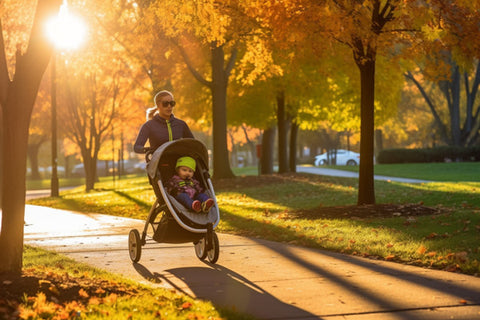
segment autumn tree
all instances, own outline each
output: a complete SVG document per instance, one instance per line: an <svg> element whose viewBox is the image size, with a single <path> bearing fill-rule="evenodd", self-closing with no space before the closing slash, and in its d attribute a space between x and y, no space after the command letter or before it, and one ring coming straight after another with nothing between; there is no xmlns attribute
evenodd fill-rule
<svg viewBox="0 0 480 320"><path fill-rule="evenodd" d="M431 2L431 9L434 13L434 18L425 29L427 35L423 41L423 56L415 59L418 67L406 73L406 78L415 84L432 114L435 128L440 140L445 144L457 146L466 146L475 144L479 140L480 116L480 108L477 97L480 84L480 42L478 38L478 27L480 23L479 1L456 2L436 0ZM428 87L434 83L434 91L429 92ZM440 102L438 96L443 98Z"/></svg>
<svg viewBox="0 0 480 320"><path fill-rule="evenodd" d="M274 161L274 145L276 134L275 107L275 91L269 81L253 81L249 85L243 82L245 79L240 71L245 68L239 68L238 72L234 72L234 76L236 80L232 82L229 92L229 107L228 120L231 125L236 126L243 126L243 124L247 124L251 127L257 128L261 130L260 141L260 156L259 168L260 174L272 174Z"/></svg>
<svg viewBox="0 0 480 320"><path fill-rule="evenodd" d="M480 83L480 66L478 61L474 67L473 72L463 71L454 61L450 60L448 74L443 79L434 81L435 86L431 90L427 89L429 81L420 75L415 75L414 71L405 74L406 78L413 82L421 94L433 117L435 131L440 141L448 145L459 146L466 146L475 144L479 137L479 105L475 103ZM439 97L444 97L440 102Z"/></svg>
<svg viewBox="0 0 480 320"><path fill-rule="evenodd" d="M267 55L253 55L251 49L258 48L256 33L261 32L255 18L247 14L248 9L251 5L251 1L240 1L220 2L212 0L179 2L171 0L155 1L154 8L158 15L157 20L162 26L165 35L177 44L179 51L192 74L197 80L210 90L212 105L213 151L214 176L218 178L228 178L233 176L228 161L227 138L227 91L231 73L238 58L254 60L259 68L264 68ZM208 60L195 64L191 54L187 49L192 40L208 51Z"/></svg>
<svg viewBox="0 0 480 320"><path fill-rule="evenodd" d="M340 1L333 4L336 11L337 16L332 17L339 24L343 19L347 32L343 32L339 29L331 29L333 36L349 46L353 53L354 60L360 72L361 86L361 128L359 184L358 204L375 204L373 169L374 145L374 134L375 72L376 60L381 38L387 24L393 22L396 17L396 11L400 2L392 0L383 1L377 0L371 1Z"/></svg>
<svg viewBox="0 0 480 320"><path fill-rule="evenodd" d="M52 51L52 46L46 38L43 26L47 19L57 13L61 3L57 0L46 0L37 2L36 7L30 3L19 3L14 1L2 2L2 15L0 25L0 103L2 110L2 180L2 225L0 237L0 249L2 256L0 263L0 272L8 271L17 273L21 272L23 249L26 165L29 123L38 88L44 72L47 67ZM8 37L4 38L4 25L5 20L18 21L14 19L6 19L10 17L24 15L31 19L24 27L31 32L28 43L21 42L23 38L9 38L16 33L6 33ZM10 54L14 52L14 59ZM18 22L24 22L20 18ZM35 9L34 14L31 8ZM14 62L14 66L9 62Z"/></svg>
<svg viewBox="0 0 480 320"><path fill-rule="evenodd" d="M153 105L153 95L160 90L164 89L175 91L172 85L172 76L176 71L176 64L182 59L172 54L175 45L163 34L162 25L156 22L156 14L151 8L153 1L139 1L135 2L124 0L111 0L95 4L98 8L101 14L97 14L97 24L109 35L116 45L120 45L129 61L134 61L139 70L151 81L147 88L151 90L148 101L149 106ZM138 86L145 86L145 83L139 81Z"/></svg>
<svg viewBox="0 0 480 320"><path fill-rule="evenodd" d="M65 89L61 117L65 130L66 137L76 144L79 148L84 165L86 179L85 186L87 191L93 189L97 176L97 160L102 146L112 130L112 125L119 114L128 110L131 106L126 100L132 89L131 75L125 67L122 61L117 61L109 55L102 55L95 53L96 63L86 59L90 64L96 66L85 74L73 73L74 69L65 68L63 74L65 78L62 82ZM85 61L82 61L81 66L76 66L85 70Z"/></svg>

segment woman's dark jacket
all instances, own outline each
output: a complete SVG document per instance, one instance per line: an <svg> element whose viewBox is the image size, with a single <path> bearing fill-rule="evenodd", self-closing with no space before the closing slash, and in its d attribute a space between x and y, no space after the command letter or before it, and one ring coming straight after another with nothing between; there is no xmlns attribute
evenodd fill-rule
<svg viewBox="0 0 480 320"><path fill-rule="evenodd" d="M194 137L187 124L182 120L176 118L172 115L169 120L162 119L158 114L143 124L140 130L134 145L134 151L137 153L146 153L145 143L149 139L150 148L156 149L161 145L166 142L183 138L194 138Z"/></svg>

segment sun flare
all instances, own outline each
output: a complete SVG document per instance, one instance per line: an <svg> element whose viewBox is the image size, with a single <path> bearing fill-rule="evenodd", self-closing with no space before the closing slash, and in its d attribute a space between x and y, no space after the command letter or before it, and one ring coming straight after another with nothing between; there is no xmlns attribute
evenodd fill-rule
<svg viewBox="0 0 480 320"><path fill-rule="evenodd" d="M75 49L85 40L87 31L86 25L82 19L70 13L66 2L60 7L59 15L49 19L46 25L46 31L47 35L57 48L62 49Z"/></svg>

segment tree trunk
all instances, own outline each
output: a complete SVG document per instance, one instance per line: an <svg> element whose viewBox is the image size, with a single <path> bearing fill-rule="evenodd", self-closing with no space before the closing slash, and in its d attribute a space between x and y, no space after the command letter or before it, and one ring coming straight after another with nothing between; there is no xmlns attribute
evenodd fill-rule
<svg viewBox="0 0 480 320"><path fill-rule="evenodd" d="M358 205L371 204L375 204L374 179L374 169L373 165L374 149L374 95L375 73L375 60L373 56L372 58L366 61L362 61L357 64L360 70L361 82L361 129L360 152L359 181L358 201L357 202Z"/></svg>
<svg viewBox="0 0 480 320"><path fill-rule="evenodd" d="M211 86L212 98L212 111L213 133L213 177L217 179L228 178L234 178L228 159L227 136L227 117L226 113L227 99L228 73L227 75L224 69L224 63L225 63L223 47L212 47L212 82Z"/></svg>
<svg viewBox="0 0 480 320"><path fill-rule="evenodd" d="M466 115L464 125L464 130L466 134L468 141L468 137L474 128L475 120L478 121L478 115L474 117L474 107L476 96L477 95L480 83L480 61L478 61L476 65L476 69L475 74L472 81L471 88L465 84L466 90L467 102L466 111ZM464 76L464 80L466 84L469 84L469 76L465 71Z"/></svg>
<svg viewBox="0 0 480 320"><path fill-rule="evenodd" d="M38 2L30 39L27 50L23 55L17 51L15 73L12 83L9 80L4 53L4 42L1 36L0 47L0 87L5 89L0 90L0 100L3 110L2 118L3 138L2 154L3 158L2 195L2 224L0 236L0 251L2 255L0 262L0 273L5 272L20 273L22 266L25 202L25 186L29 122L41 79L47 67L52 51L44 34L43 23L47 17L51 16L58 12L61 1L57 0L47 0ZM0 30L1 35L4 30Z"/></svg>
<svg viewBox="0 0 480 320"><path fill-rule="evenodd" d="M29 144L27 148L27 152L30 163L31 173L30 178L36 180L41 179L40 173L39 172L38 159L38 155L41 144Z"/></svg>
<svg viewBox="0 0 480 320"><path fill-rule="evenodd" d="M17 97L7 102L4 112L3 126L4 130L3 143L3 154L2 207L3 214L2 219L2 225L0 237L0 250L2 253L2 260L0 263L0 272L5 271L21 272L22 262L24 225L25 187L28 133L29 113L26 106L15 105L20 102L18 98L22 93L23 88L17 85L15 88L10 88L9 97L12 95Z"/></svg>
<svg viewBox="0 0 480 320"><path fill-rule="evenodd" d="M383 150L383 133L381 129L377 129L376 131L375 129L375 136L376 150L376 154Z"/></svg>
<svg viewBox="0 0 480 320"><path fill-rule="evenodd" d="M87 191L94 190L95 184L98 180L97 164L98 158L98 152L95 147L95 150L88 149L84 146L82 149L82 158L84 166L85 174L85 190ZM96 144L96 142L92 141L92 144Z"/></svg>
<svg viewBox="0 0 480 320"><path fill-rule="evenodd" d="M244 133L245 137L245 138L250 149L250 152L252 156L252 160L250 164L248 165L257 166L258 161L257 160L257 155L256 146L254 142L250 140L249 135L248 137L247 129L244 124L241 127Z"/></svg>
<svg viewBox="0 0 480 320"><path fill-rule="evenodd" d="M228 130L228 134L230 139L231 144L230 161L231 166L236 167L238 166L238 162L237 147L235 143L233 135L231 131L232 130Z"/></svg>
<svg viewBox="0 0 480 320"><path fill-rule="evenodd" d="M65 165L64 163L65 171L65 178L70 178L71 176L71 164L70 159L74 156L72 155L66 155L65 158Z"/></svg>
<svg viewBox="0 0 480 320"><path fill-rule="evenodd" d="M289 168L290 172L296 172L297 156L296 151L297 153L297 139L299 126L294 120L291 125L290 132L290 136L289 157Z"/></svg>
<svg viewBox="0 0 480 320"><path fill-rule="evenodd" d="M289 171L288 160L288 149L287 145L288 135L288 131L286 115L285 96L285 92L282 90L277 93L276 102L277 100L277 115L278 137L278 168L279 166L278 173L285 173Z"/></svg>
<svg viewBox="0 0 480 320"><path fill-rule="evenodd" d="M451 144L455 146L460 146L461 144L460 114L460 75L459 68L455 62L451 61L452 68L451 69L452 73L449 80L444 80L439 82L439 86L447 102L448 107L449 111L450 121L450 128Z"/></svg>
<svg viewBox="0 0 480 320"><path fill-rule="evenodd" d="M88 191L93 190L97 179L96 160L92 159L86 159L84 157L85 182L85 190Z"/></svg>
<svg viewBox="0 0 480 320"><path fill-rule="evenodd" d="M273 166L274 144L276 132L275 126L271 128L265 129L262 138L262 144L261 153L260 166L261 164L260 173L263 174L273 174Z"/></svg>
<svg viewBox="0 0 480 320"><path fill-rule="evenodd" d="M213 138L213 176L218 179L225 178L233 178L234 176L229 164L227 142L227 89L230 73L233 68L238 51L235 45L232 49L229 60L225 64L224 46L218 46L216 42L211 42L211 60L212 80L208 81L194 68L185 50L180 45L178 48L188 68L194 77L201 83L209 88L212 93L212 123L213 128L212 132Z"/></svg>
<svg viewBox="0 0 480 320"><path fill-rule="evenodd" d="M2 184L3 178L3 153L4 155L3 148L3 122L2 109L0 106L0 123L2 123L2 127L0 129L0 212L2 208L2 207L3 183ZM1 228L0 231L1 233Z"/></svg>

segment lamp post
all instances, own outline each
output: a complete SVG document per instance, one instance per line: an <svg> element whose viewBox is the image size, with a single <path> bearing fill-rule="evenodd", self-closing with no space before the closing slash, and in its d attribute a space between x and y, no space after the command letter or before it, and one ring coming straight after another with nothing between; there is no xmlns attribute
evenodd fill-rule
<svg viewBox="0 0 480 320"><path fill-rule="evenodd" d="M57 119L56 86L56 61L57 51L60 49L68 50L77 48L84 39L86 31L86 27L82 20L75 16L69 13L67 1L63 1L58 16L53 17L47 22L46 29L47 34L54 46L51 63L51 149L51 160L52 164L51 177L51 197L59 197L58 165L57 146Z"/></svg>
<svg viewBox="0 0 480 320"><path fill-rule="evenodd" d="M52 169L51 172L51 197L59 197L59 185L57 169L58 162L57 151L57 120L56 107L57 109L56 100L56 51L55 49L52 56L51 67L51 159L52 163L51 164Z"/></svg>

